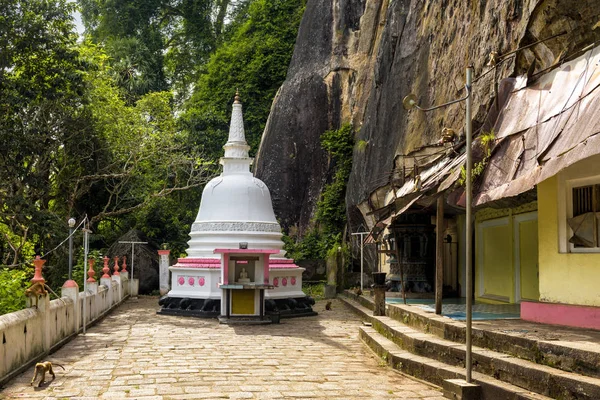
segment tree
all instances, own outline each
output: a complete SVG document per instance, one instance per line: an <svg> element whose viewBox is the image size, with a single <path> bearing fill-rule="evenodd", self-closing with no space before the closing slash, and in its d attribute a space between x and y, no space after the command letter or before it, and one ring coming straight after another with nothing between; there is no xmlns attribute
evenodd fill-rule
<svg viewBox="0 0 600 400"><path fill-rule="evenodd" d="M236 88L240 91L244 105L244 117L246 125L246 136L253 152L256 151L269 113L272 101L279 87L284 81L292 54L298 27L303 13L305 1L301 0L255 0L245 7L241 5L237 12L237 19L231 23L233 30L228 38L211 57L196 85L193 96L186 105L181 121L183 128L189 132L196 145L204 149L205 153L216 159L222 154L222 144L226 141L230 107Z"/></svg>
<svg viewBox="0 0 600 400"><path fill-rule="evenodd" d="M202 186L208 178L205 167L206 163L198 152L188 147L187 135L177 130L174 117L172 95L168 92L155 92L144 95L132 106L127 103L111 78L111 70L108 66L108 57L95 45L86 42L80 49L82 58L96 67L87 72L85 79L88 85L88 101L82 112L90 123L87 127L91 132L80 136L75 149L64 149L74 152L73 157L64 156L61 177L57 182L58 193L68 194L62 203L69 205L71 214L88 215L92 224L130 214L174 193Z"/></svg>
<svg viewBox="0 0 600 400"><path fill-rule="evenodd" d="M135 101L140 95L153 91L162 91L172 87L176 92L177 99L187 98L198 72L221 39L225 18L231 0L135 0L131 1L111 0L78 0L81 6L83 22L94 42L106 45L109 55L113 58L115 69L134 76L144 85L130 86L131 78L125 81L123 87L130 91L130 95Z"/></svg>
<svg viewBox="0 0 600 400"><path fill-rule="evenodd" d="M202 185L206 180L205 163L198 153L189 148L186 135L176 129L171 92L155 92L142 96L134 105L128 102L117 87L108 57L99 47L86 43L79 45L75 42L71 20L72 7L64 1L51 2L38 0L25 2L4 2L1 9L0 62L0 139L3 144L0 160L0 259L4 265L18 266L32 257L34 253L42 254L55 247L66 231L65 222L70 215L81 219L85 214L101 233L100 221L104 222L131 214L158 199ZM60 250L48 264L58 269L50 274L59 279L66 264L60 263Z"/></svg>
<svg viewBox="0 0 600 400"><path fill-rule="evenodd" d="M51 234L55 218L47 213L52 199L51 179L58 171L52 167L63 145L71 135L70 125L76 124L77 111L84 103L83 66L74 47L75 39L71 17L73 5L64 0L51 1L33 0L25 2L14 0L1 0L0 5L0 107L0 140L2 147L0 154L0 222L4 241L2 262L17 263L28 240L37 236L39 241Z"/></svg>

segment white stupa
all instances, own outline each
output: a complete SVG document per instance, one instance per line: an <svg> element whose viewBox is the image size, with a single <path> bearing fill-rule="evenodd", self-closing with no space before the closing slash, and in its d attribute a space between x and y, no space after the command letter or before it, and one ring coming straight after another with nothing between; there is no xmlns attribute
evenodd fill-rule
<svg viewBox="0 0 600 400"><path fill-rule="evenodd" d="M265 291L265 299L278 300L293 299L292 304L306 297L302 290L302 273L304 269L294 264L293 260L287 259L283 250L282 233L273 210L269 189L262 181L254 177L250 170L253 160L249 156L243 123L242 106L238 93L236 94L233 106L228 142L224 145L225 155L219 160L224 169L221 175L211 180L204 188L199 211L191 229L186 258L180 258L177 263L169 268L171 275L171 289L167 295L171 300L163 301L163 308L177 309L176 303L180 298L183 302L178 308L200 307L207 310L215 305L201 302L195 306L193 299L205 299L220 300L222 291L219 289L221 262L220 254L215 254L215 249L236 249L240 248L278 250L278 253L272 254L269 263L269 283L276 288Z"/></svg>
<svg viewBox="0 0 600 400"><path fill-rule="evenodd" d="M245 138L241 102L237 94L234 101L228 140L224 146L225 156L219 161L223 168L222 174L209 182L203 192L199 211L190 233L191 238L189 242L188 257L214 257L213 250L218 247L238 248L240 242L248 242L248 248L283 249L281 229L274 215L269 189L262 181L254 177L250 170L253 160L248 153L249 147ZM280 259L284 255L282 251Z"/></svg>

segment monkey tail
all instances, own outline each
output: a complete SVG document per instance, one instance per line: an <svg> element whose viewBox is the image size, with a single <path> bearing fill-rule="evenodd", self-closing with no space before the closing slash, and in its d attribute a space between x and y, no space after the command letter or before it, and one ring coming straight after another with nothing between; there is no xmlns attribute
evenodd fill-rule
<svg viewBox="0 0 600 400"><path fill-rule="evenodd" d="M52 294L54 294L57 298L58 299L66 305L65 301L59 296L46 284L44 284L45 288L49 290Z"/></svg>
<svg viewBox="0 0 600 400"><path fill-rule="evenodd" d="M53 363L53 365L57 366L63 369L64 371L65 369L62 365L57 363Z"/></svg>

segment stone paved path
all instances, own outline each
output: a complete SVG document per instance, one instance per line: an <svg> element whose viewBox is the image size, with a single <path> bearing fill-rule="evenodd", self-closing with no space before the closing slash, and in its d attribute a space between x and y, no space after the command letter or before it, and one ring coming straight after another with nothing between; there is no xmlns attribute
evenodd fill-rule
<svg viewBox="0 0 600 400"><path fill-rule="evenodd" d="M380 362L358 339L359 319L339 302L334 301L332 311L325 311L323 301L316 304L319 316L284 320L279 324L260 326L220 326L217 321L156 315L157 298L141 298L128 301L100 323L89 329L85 337L80 335L47 359L64 365L66 372L58 368L57 378L39 389L29 386L33 371L17 376L0 393L0 399L32 398L41 399L306 399L422 399L439 400L443 398L439 389L401 375Z"/></svg>

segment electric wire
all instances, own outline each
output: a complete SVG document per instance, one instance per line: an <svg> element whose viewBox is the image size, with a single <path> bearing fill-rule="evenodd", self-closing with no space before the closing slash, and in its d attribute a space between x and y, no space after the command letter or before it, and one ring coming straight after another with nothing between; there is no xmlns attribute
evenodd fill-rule
<svg viewBox="0 0 600 400"><path fill-rule="evenodd" d="M81 226L83 224L87 221L88 221L87 215L85 215L85 216L82 220L65 239L56 246L51 250L40 256L41 259L43 259L50 254L55 251L67 242L77 231ZM27 262L21 262L21 263L6 265L0 265L0 268L16 268L20 266L27 266L31 264Z"/></svg>

